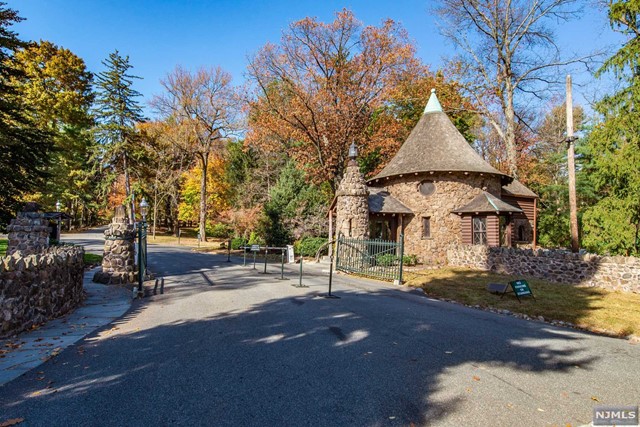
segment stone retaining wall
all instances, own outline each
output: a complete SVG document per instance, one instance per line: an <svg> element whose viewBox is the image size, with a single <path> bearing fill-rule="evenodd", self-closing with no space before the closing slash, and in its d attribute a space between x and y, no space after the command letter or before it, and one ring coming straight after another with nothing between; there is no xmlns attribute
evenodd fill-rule
<svg viewBox="0 0 640 427"><path fill-rule="evenodd" d="M592 254L576 254L564 251L538 249L534 250L466 245L449 246L447 256L449 265L485 270L489 270L519 276L540 278L551 282L569 284L578 284L601 287L607 289L628 292L640 293L640 258L630 257L605 257Z"/></svg>
<svg viewBox="0 0 640 427"><path fill-rule="evenodd" d="M84 248L77 246L53 246L40 253L22 257L19 252L11 256L0 257L0 338L4 338L29 329L33 326L65 314L80 304L83 298L83 283L84 267L83 262Z"/></svg>

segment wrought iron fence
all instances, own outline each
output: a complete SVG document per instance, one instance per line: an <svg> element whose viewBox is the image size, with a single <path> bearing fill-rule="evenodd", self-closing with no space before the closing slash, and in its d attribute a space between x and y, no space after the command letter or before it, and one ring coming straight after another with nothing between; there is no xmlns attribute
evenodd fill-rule
<svg viewBox="0 0 640 427"><path fill-rule="evenodd" d="M400 235L400 241L392 241L377 239L370 240L351 238L340 236L337 241L336 252L336 269L349 273L384 280L402 282L404 246L404 236Z"/></svg>

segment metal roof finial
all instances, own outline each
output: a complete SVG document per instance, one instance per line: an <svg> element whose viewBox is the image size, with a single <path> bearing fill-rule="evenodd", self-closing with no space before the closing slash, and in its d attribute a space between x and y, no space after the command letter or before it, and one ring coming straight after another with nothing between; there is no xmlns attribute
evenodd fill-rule
<svg viewBox="0 0 640 427"><path fill-rule="evenodd" d="M443 112L441 105L436 95L436 91L435 88L432 88L430 97L424 111L424 114L436 112Z"/></svg>

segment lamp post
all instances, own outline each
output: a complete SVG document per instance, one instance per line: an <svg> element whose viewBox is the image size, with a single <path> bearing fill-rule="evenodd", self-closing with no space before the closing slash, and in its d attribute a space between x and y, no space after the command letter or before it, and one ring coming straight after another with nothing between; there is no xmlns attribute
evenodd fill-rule
<svg viewBox="0 0 640 427"><path fill-rule="evenodd" d="M138 292L139 296L144 295L143 284L147 269L147 252L146 229L146 216L148 212L149 206L145 198L143 197L139 206L142 217L142 221L138 225Z"/></svg>
<svg viewBox="0 0 640 427"><path fill-rule="evenodd" d="M142 222L145 223L146 223L146 216L148 212L149 206L145 198L143 197L140 203L140 212L143 218Z"/></svg>
<svg viewBox="0 0 640 427"><path fill-rule="evenodd" d="M355 161L356 158L358 153L357 153L358 151L356 146L354 142L353 141L349 148L349 158L353 161Z"/></svg>
<svg viewBox="0 0 640 427"><path fill-rule="evenodd" d="M59 200L58 200L55 205L57 216L57 238L58 242L60 242L61 226L61 204Z"/></svg>

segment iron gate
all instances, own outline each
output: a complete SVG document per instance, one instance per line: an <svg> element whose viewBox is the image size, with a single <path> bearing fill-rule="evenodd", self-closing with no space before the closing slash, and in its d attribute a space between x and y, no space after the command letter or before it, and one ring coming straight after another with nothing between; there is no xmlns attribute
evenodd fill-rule
<svg viewBox="0 0 640 427"><path fill-rule="evenodd" d="M378 239L369 240L363 239L351 238L340 236L337 241L336 254L336 269L352 274L384 280L402 282L404 246L404 237L401 233L399 241L393 241Z"/></svg>

